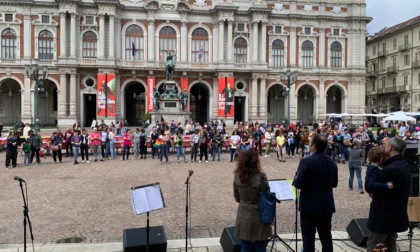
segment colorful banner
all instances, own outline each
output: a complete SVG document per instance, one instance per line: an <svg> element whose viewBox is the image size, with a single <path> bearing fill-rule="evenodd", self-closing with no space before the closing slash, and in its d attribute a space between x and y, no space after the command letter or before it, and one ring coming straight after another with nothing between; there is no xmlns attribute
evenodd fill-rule
<svg viewBox="0 0 420 252"><path fill-rule="evenodd" d="M116 86L115 79L115 74L98 74L97 79L98 83L97 94L97 117L101 117L116 116L115 90Z"/></svg>
<svg viewBox="0 0 420 252"><path fill-rule="evenodd" d="M153 76L148 76L147 79L147 85L148 93L146 103L147 101L146 107L147 105L147 112L153 112L154 110L154 93L155 81L155 77Z"/></svg>
<svg viewBox="0 0 420 252"><path fill-rule="evenodd" d="M181 88L180 93L181 95L185 88L185 91L188 95L189 98L189 93L188 91L189 87L188 78L186 77L181 77L180 82ZM186 106L185 111L188 111L188 99L187 102Z"/></svg>
<svg viewBox="0 0 420 252"><path fill-rule="evenodd" d="M226 78L228 77L222 77L218 78L218 116L221 117L233 117L234 115L234 78L232 77Z"/></svg>

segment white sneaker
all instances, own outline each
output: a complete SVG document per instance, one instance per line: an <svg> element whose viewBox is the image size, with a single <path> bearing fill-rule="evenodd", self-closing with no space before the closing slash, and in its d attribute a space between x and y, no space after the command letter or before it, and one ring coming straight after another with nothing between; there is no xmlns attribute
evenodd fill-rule
<svg viewBox="0 0 420 252"><path fill-rule="evenodd" d="M269 155L265 155L265 158L269 157L267 156Z"/></svg>
<svg viewBox="0 0 420 252"><path fill-rule="evenodd" d="M85 162L89 164L91 162L89 160Z"/></svg>
<svg viewBox="0 0 420 252"><path fill-rule="evenodd" d="M83 160L82 163L85 163L85 160Z"/></svg>
<svg viewBox="0 0 420 252"><path fill-rule="evenodd" d="M201 163L201 160L197 161L200 163Z"/></svg>
<svg viewBox="0 0 420 252"><path fill-rule="evenodd" d="M136 157L132 157L131 160L134 160L135 158Z"/></svg>
<svg viewBox="0 0 420 252"><path fill-rule="evenodd" d="M204 161L207 163L208 163L208 161Z"/></svg>

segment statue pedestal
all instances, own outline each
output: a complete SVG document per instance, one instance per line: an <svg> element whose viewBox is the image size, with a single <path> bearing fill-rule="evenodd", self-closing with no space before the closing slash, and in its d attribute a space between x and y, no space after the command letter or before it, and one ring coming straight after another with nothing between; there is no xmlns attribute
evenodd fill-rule
<svg viewBox="0 0 420 252"><path fill-rule="evenodd" d="M191 115L191 112L186 112L182 110L181 106L181 100L179 99L168 99L162 98L164 99L159 100L159 110L154 112L151 112L151 117L152 123L156 123L156 122L161 120L161 117L163 117L165 121L169 123L173 120L178 123L179 121L183 126L185 123L185 121L188 121Z"/></svg>

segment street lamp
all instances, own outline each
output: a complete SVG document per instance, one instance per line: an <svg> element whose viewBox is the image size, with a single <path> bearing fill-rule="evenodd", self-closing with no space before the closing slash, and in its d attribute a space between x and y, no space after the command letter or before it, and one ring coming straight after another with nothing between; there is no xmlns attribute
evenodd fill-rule
<svg viewBox="0 0 420 252"><path fill-rule="evenodd" d="M296 82L299 71L293 71L293 73L290 69L290 67L288 67L286 71L280 73L281 82L286 85L287 85L286 92L287 97L288 101L288 107L287 126L290 125L290 87Z"/></svg>
<svg viewBox="0 0 420 252"><path fill-rule="evenodd" d="M39 111L39 92L43 87L43 82L47 77L47 70L48 70L46 66L42 66L42 78L40 78L38 59L35 59L35 63L31 65L27 65L26 68L26 73L27 77L35 81L34 96L34 106L35 128L35 132L40 132Z"/></svg>

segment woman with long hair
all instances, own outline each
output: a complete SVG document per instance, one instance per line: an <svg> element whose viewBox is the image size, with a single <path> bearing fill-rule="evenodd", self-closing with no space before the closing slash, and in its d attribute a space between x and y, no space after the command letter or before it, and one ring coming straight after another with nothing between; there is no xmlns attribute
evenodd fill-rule
<svg viewBox="0 0 420 252"><path fill-rule="evenodd" d="M165 131L163 128L160 132L159 139L161 139L162 143L161 144L160 163L162 164L163 157L165 157L166 161L166 163L169 163L168 154L168 150L167 146L169 139L165 133Z"/></svg>
<svg viewBox="0 0 420 252"><path fill-rule="evenodd" d="M255 247L257 252L265 252L268 240L268 239L272 234L272 225L265 225L261 222L258 207L258 200L261 189L261 182L265 183L265 190L268 191L270 190L266 174L261 171L258 152L251 150L242 151L237 160L237 164L234 173L234 198L239 204L237 212L234 236L241 238L242 252L251 251L252 242L255 242Z"/></svg>

